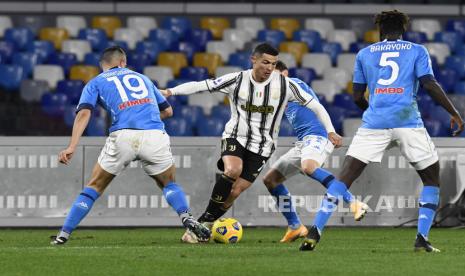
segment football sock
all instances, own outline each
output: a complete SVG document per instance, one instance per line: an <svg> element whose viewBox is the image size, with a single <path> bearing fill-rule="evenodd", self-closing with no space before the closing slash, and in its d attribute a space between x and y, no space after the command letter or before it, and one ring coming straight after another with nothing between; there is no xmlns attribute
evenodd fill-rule
<svg viewBox="0 0 465 276"><path fill-rule="evenodd" d="M317 228L320 234L323 230L325 226L331 215L336 208L338 203L338 199L346 192L347 188L345 184L333 178L329 183L326 195L323 199L322 204L320 208L315 217L314 224Z"/></svg>
<svg viewBox="0 0 465 276"><path fill-rule="evenodd" d="M62 231L66 233L71 234L72 232L78 225L84 217L88 214L92 207L94 203L98 198L100 196L98 192L92 188L86 186L83 190L73 203L71 208L66 218L63 226Z"/></svg>
<svg viewBox="0 0 465 276"><path fill-rule="evenodd" d="M439 201L439 187L433 186L424 186L419 199L419 209L418 228L418 232L422 235L427 239L435 214Z"/></svg>
<svg viewBox="0 0 465 276"><path fill-rule="evenodd" d="M163 188L163 194L166 200L171 207L175 210L178 215L182 215L183 213L187 213L189 212L189 208L186 196L181 186L180 186L173 182L171 182Z"/></svg>
<svg viewBox="0 0 465 276"><path fill-rule="evenodd" d="M287 187L282 184L280 184L268 192L275 197L279 212L284 216L287 221L290 228L295 230L302 224L296 212L295 208L292 204L292 199Z"/></svg>
<svg viewBox="0 0 465 276"><path fill-rule="evenodd" d="M313 173L314 174L306 174L311 178L316 180L322 184L325 188L328 188L328 184L333 180L335 179L331 172L321 168L317 168ZM349 190L346 190L342 196L345 203L352 203L355 199L355 197L351 194Z"/></svg>
<svg viewBox="0 0 465 276"><path fill-rule="evenodd" d="M236 180L230 177L229 177L224 174L222 174L217 181L213 189L209 203L206 210L199 219L199 222L212 222L219 218L226 213L228 209L224 209L223 205L228 196L230 195L233 184Z"/></svg>

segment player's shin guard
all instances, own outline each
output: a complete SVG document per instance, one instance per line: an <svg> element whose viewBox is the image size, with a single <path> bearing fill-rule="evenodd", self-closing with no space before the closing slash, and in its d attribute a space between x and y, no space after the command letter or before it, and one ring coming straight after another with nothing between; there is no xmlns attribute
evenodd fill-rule
<svg viewBox="0 0 465 276"><path fill-rule="evenodd" d="M436 210L438 206L439 200L439 187L433 186L424 186L421 194L419 200L419 209L418 228L418 232L426 239L427 239L430 229L434 219Z"/></svg>
<svg viewBox="0 0 465 276"><path fill-rule="evenodd" d="M165 198L168 203L176 212L179 216L183 216L181 215L186 214L189 212L189 208L186 196L181 186L180 186L173 182L171 182L163 188L163 194Z"/></svg>
<svg viewBox="0 0 465 276"><path fill-rule="evenodd" d="M199 219L199 222L212 222L219 218L227 212L227 209L223 208L223 205L229 195L230 195L233 184L235 181L235 179L229 177L224 174L222 174L220 178L216 182L212 192L211 198L208 205L206 210Z"/></svg>
<svg viewBox="0 0 465 276"><path fill-rule="evenodd" d="M330 183L335 179L334 175L330 172L326 170L321 168L317 168L311 175L307 174L311 178L316 180L322 184L325 188L328 188ZM350 193L350 191L346 189L346 191L342 196L343 200L347 203L351 203L355 200L354 196Z"/></svg>
<svg viewBox="0 0 465 276"><path fill-rule="evenodd" d="M98 198L100 196L98 192L92 188L86 187L75 200L66 218L63 226L62 231L69 235L78 225L84 217L88 214L92 207L94 203Z"/></svg>
<svg viewBox="0 0 465 276"><path fill-rule="evenodd" d="M334 179L329 184L328 190L322 202L321 208L316 215L314 225L317 227L320 234L323 230L332 213L333 213L337 206L338 200L347 190L347 188L345 184L341 182Z"/></svg>
<svg viewBox="0 0 465 276"><path fill-rule="evenodd" d="M287 221L290 228L295 230L302 224L296 212L295 207L292 203L292 199L291 195L286 186L280 184L268 192L275 197L277 206L279 211L284 216Z"/></svg>

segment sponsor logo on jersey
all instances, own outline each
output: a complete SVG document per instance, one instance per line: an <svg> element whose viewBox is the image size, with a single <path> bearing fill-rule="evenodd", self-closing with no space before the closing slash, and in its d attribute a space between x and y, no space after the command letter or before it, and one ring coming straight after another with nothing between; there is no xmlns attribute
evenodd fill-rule
<svg viewBox="0 0 465 276"><path fill-rule="evenodd" d="M375 94L403 94L404 92L404 88L402 87L391 87L387 88L376 88L375 90Z"/></svg>
<svg viewBox="0 0 465 276"><path fill-rule="evenodd" d="M152 103L153 101L153 99L149 98L144 98L142 99L141 99L129 101L124 102L118 105L118 109L121 110L125 109L129 107L146 104L148 103Z"/></svg>
<svg viewBox="0 0 465 276"><path fill-rule="evenodd" d="M241 105L241 109L245 111L255 113L259 113L270 114L274 112L274 106L268 106L270 105L264 106L258 106L248 103L245 105Z"/></svg>

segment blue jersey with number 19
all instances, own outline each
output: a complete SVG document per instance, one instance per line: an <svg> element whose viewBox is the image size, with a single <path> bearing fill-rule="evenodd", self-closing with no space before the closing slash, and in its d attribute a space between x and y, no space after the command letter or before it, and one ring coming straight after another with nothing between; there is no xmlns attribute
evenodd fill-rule
<svg viewBox="0 0 465 276"><path fill-rule="evenodd" d="M109 130L111 132L121 129L139 129L143 130L154 129L164 130L164 125L160 118L160 111L170 106L161 93L147 77L143 75L125 68L113 68L100 74L89 82L84 88L77 109L78 111L84 108L93 109L99 103L111 114L112 124Z"/></svg>
<svg viewBox="0 0 465 276"><path fill-rule="evenodd" d="M363 115L363 121L362 128L378 129L393 128L416 128L423 127L423 123L418 108L416 100L417 92L419 85L419 78L429 75L434 76L432 70L430 57L425 47L417 44L401 40L391 41L384 40L380 42L373 44L363 49L358 53L355 61L353 83L367 84L369 92L369 106Z"/></svg>

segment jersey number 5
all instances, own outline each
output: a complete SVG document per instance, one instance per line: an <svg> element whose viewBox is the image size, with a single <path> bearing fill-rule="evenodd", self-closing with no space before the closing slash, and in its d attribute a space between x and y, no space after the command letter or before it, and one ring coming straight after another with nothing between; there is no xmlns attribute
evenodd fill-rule
<svg viewBox="0 0 465 276"><path fill-rule="evenodd" d="M126 88L131 91L130 96L136 99L142 99L148 96L148 90L142 78L136 75L132 74L128 74L122 78L122 82L115 76L106 79L109 81L113 81L115 84L121 98L123 102L129 101L128 96L126 92ZM131 83L132 78L137 81L137 86L133 86ZM124 88L123 86L124 83Z"/></svg>
<svg viewBox="0 0 465 276"><path fill-rule="evenodd" d="M392 71L391 76L387 79L378 79L377 83L381 85L390 85L398 78L399 72L399 67L397 63L393 60L388 60L388 58L400 57L399 56L399 52L383 52L380 59L379 64L379 65L384 67L388 66L391 67Z"/></svg>

